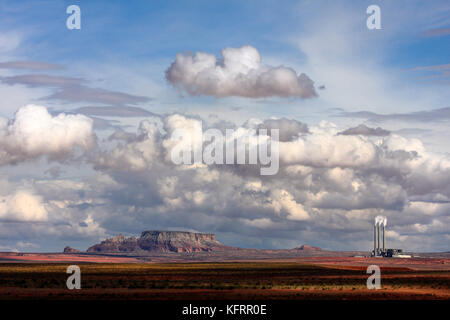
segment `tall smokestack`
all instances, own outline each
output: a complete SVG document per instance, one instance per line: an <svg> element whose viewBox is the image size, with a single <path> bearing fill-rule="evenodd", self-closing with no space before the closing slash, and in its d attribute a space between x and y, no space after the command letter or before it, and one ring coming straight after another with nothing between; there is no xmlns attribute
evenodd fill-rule
<svg viewBox="0 0 450 320"><path fill-rule="evenodd" d="M380 223L378 223L377 226L377 251L379 254L380 250Z"/></svg>
<svg viewBox="0 0 450 320"><path fill-rule="evenodd" d="M376 224L374 224L374 257L376 254Z"/></svg>
<svg viewBox="0 0 450 320"><path fill-rule="evenodd" d="M385 223L383 223L383 252L385 252Z"/></svg>

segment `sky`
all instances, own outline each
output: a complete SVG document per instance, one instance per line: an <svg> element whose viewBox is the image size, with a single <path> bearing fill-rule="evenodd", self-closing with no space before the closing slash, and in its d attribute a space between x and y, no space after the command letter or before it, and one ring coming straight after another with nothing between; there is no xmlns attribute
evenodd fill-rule
<svg viewBox="0 0 450 320"><path fill-rule="evenodd" d="M324 1L10 1L0 0L0 251L59 252L67 245L84 250L94 243L117 234L138 235L145 230L182 230L212 233L224 244L254 248L291 248L304 244L335 250L371 250L373 219L380 214L387 217L387 246L417 251L449 251L450 237L450 103L450 4L446 1ZM176 165L168 159L173 146L171 135L177 128L230 129L246 132L256 128L280 129L280 166L278 174L264 177L251 165ZM380 7L381 29L368 29L366 8L374 4ZM67 29L68 6L79 6L81 29Z"/></svg>

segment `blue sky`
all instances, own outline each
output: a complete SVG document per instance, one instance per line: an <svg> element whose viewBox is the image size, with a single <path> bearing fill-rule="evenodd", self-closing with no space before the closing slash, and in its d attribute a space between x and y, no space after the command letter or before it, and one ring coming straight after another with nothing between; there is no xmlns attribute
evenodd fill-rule
<svg viewBox="0 0 450 320"><path fill-rule="evenodd" d="M384 214L409 227L393 229L392 238L400 247L408 236L415 250L433 231L437 236L427 242L427 250L442 250L449 247L448 214L443 213L450 198L445 180L426 195L417 185L416 170L445 171L441 176L448 174L450 104L450 4L446 1L247 1L0 1L0 116L12 122L18 109L29 104L43 105L54 116L61 112L81 113L94 119L94 135L99 147L80 161L54 160L51 154L18 161L6 160L0 168L0 196L12 198L13 190L26 190L39 198L49 215L46 222L31 223L3 220L0 206L0 248L17 249L20 237L29 230L33 230L22 250L55 250L70 239L74 245L85 247L94 240L121 232L138 233L141 225L155 225L160 228L185 229L212 232L235 245L249 244L256 247L284 247L306 242L334 249L338 246L331 234L350 250L356 239L366 241L364 229L376 213ZM366 167L349 169L344 165L314 173L319 164L310 165L311 176L298 188L293 180L269 181L266 192L274 202L281 184L293 185L284 201L293 201L307 209L312 219L306 222L281 221L284 208L273 217L254 208L234 207L215 212L221 203L186 206L192 217L188 219L167 204L167 217L159 216L161 207L170 197L161 193L162 186L140 181L141 177L108 168L99 169L98 154L114 147L109 136L118 129L134 134L152 114L164 124L170 114L179 114L191 119L201 119L209 126L230 123L237 126L247 126L250 119L286 118L308 125L314 134L337 137L339 132L362 125L372 128L380 127L391 132L390 138L368 137L373 148L382 145L389 149L394 145L405 152L418 152L428 163L411 164L412 171L399 182L382 176L379 182ZM285 94L215 96L201 91L197 96L175 86L165 76L178 54L202 52L221 58L222 49L254 47L262 58L262 64L273 70L284 66L298 75L304 73L313 83L317 95L306 98ZM346 187L304 186L315 177L329 177L337 175L354 179L353 186L360 184L375 193L391 189L399 198L385 200L385 205L358 204L357 196L343 191ZM154 203L141 205L137 194L114 200L117 190L132 189L144 182ZM80 5L82 30L68 30L66 8L73 4ZM368 30L366 8L373 3L381 7L381 30ZM68 195L81 185L87 190L95 190L90 201ZM70 190L52 198L54 184L64 185ZM237 210L242 225L249 225L248 229L233 224L231 210ZM345 234L345 223L356 232L352 238ZM54 210L65 202L63 218ZM343 200L354 203L346 209L337 204ZM193 185L181 198L202 188ZM159 180L151 169L141 174ZM359 209L368 211L349 223ZM188 179L182 174L166 183ZM200 215L205 223L200 226L194 225ZM52 232L38 231L50 224ZM141 150L135 141L127 147ZM132 117L123 115L131 110L137 113ZM242 184L238 175L232 185ZM115 212L110 218L103 210ZM318 200L325 193L331 198ZM33 68L23 62L34 62ZM68 229L57 229L66 224Z"/></svg>
<svg viewBox="0 0 450 320"><path fill-rule="evenodd" d="M202 51L219 55L223 48L251 45L261 51L263 62L295 67L301 72L305 70L317 75L313 80L318 85L333 86L327 74L350 65L360 70L361 79L353 78L359 84L367 81L363 76L371 77L375 83L368 83L360 90L366 94L360 99L339 99L324 103L320 94L319 99L299 103L299 108L317 108L316 103L331 108L388 112L397 109L402 112L445 107L448 95L436 92L447 87L447 79L423 80L431 72L410 70L417 67L447 64L449 48L448 36L423 36L427 31L446 27L448 23L448 6L445 2L433 1L433 5L424 6L420 1L395 2L378 2L382 9L382 30L367 30L365 23L367 16L365 10L371 2L282 1L275 5L271 2L239 1L214 2L202 1L133 1L129 2L117 1L26 1L18 3L3 1L0 13L2 30L17 38L20 43L14 49L14 58L43 61L60 64L67 68L59 74L86 78L93 82L103 79L105 89L130 88L131 93L155 97L156 93L149 89L130 86L128 80L103 73L103 69L124 69L135 75L148 78L162 91L166 90L164 71L177 53ZM68 30L65 26L66 6L76 3L80 5L82 13L82 30ZM190 98L185 100L213 105L218 102L196 97ZM377 96L383 94L383 99L377 104ZM323 92L325 101L330 93ZM257 112L269 110L259 107ZM374 96L367 95L370 90Z"/></svg>
<svg viewBox="0 0 450 320"><path fill-rule="evenodd" d="M174 1L132 1L126 3L122 1L24 1L19 4L2 1L2 23L4 29L24 32L27 36L26 48L47 49L26 53L32 57L62 61L73 58L95 61L104 56L114 56L131 59L143 59L164 57L185 50L195 51L200 49L210 52L219 53L224 46L239 46L243 44L252 44L264 51L298 53L294 48L283 40L286 35L302 37L301 28L309 23L312 18L307 16L312 12L313 19L334 21L339 28L339 10L334 17L329 13L336 8L341 11L351 11L356 23L360 24L359 28L353 28L352 33L363 33L367 40L364 45L377 46L386 39L394 39L388 47L389 60L397 66L407 67L444 63L449 44L438 37L421 37L420 34L434 28L437 29L446 23L440 16L445 15L445 2L433 1L433 5L424 7L420 1L397 2L394 6L390 1L377 3L383 8L383 29L377 32L382 35L372 40L371 32L365 28L365 8L373 2L368 1L350 2L341 1L335 4L326 1L306 2L300 5L294 1L282 1L275 5L269 1L188 1L184 2ZM83 30L79 32L71 32L65 28L65 8L71 4L80 4L83 16ZM424 10L426 14L418 15L416 10ZM401 20L397 19L401 13Z"/></svg>

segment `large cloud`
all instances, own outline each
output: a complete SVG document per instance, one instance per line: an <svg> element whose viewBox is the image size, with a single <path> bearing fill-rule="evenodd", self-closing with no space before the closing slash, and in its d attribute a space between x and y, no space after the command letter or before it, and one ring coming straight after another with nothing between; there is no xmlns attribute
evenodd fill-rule
<svg viewBox="0 0 450 320"><path fill-rule="evenodd" d="M373 217L380 214L388 216L390 222L387 239L389 246L420 250L443 250L445 241L445 227L449 225L450 177L450 160L444 156L428 152L419 140L405 138L395 134L387 136L341 135L342 130L328 121L307 127L292 119L252 120L233 128L242 135L259 127L277 128L287 136L280 143L280 170L276 176L260 176L259 165L175 165L168 156L174 145L170 135L177 129L186 129L190 138L196 138L203 125L200 118L177 114L144 119L135 133L126 128L116 130L90 157L97 172L79 181L69 181L63 172L57 179L32 182L34 193L40 195L48 213L48 219L29 230L16 221L16 229L34 235L22 241L33 241L40 233L49 238L72 239L86 239L85 246L89 245L93 238L121 232L135 234L147 228L193 230L217 233L220 240L232 245L263 247L293 247L301 243L309 243L334 249L370 249ZM9 231L0 226L0 231L10 235ZM14 220L21 216L16 213Z"/></svg>
<svg viewBox="0 0 450 320"><path fill-rule="evenodd" d="M434 230L435 226L448 223L448 215L445 210L445 201L450 201L450 161L445 157L427 152L422 143L416 139L408 139L394 134L382 137L369 137L362 135L340 135L341 129L328 122L306 128L291 120L248 121L244 126L233 128L241 133L260 127L275 127L288 134L280 144L280 171L276 176L261 177L258 166L240 165L174 165L168 156L173 146L170 134L179 128L187 129L191 138L195 138L202 126L201 119L173 114L153 121L143 121L137 133L117 131L109 142L118 141L116 146L99 154L96 167L111 176L117 184L117 190L106 195L113 214L103 218L118 231L138 232L141 224L159 228L186 229L217 233L222 237L233 234L227 241L232 244L247 245L256 238L297 239L334 248L343 248L335 244L336 238L350 249L356 240L370 248L372 218L379 214L387 215L391 221L389 243L400 247L419 248L421 244L417 230ZM436 236L436 242L427 243L428 248L439 247L443 236ZM272 246L284 246L278 242L265 245ZM416 205L425 202L430 205Z"/></svg>
<svg viewBox="0 0 450 320"><path fill-rule="evenodd" d="M198 52L193 55L187 55L177 54L176 59L166 71L166 79L174 85L185 90L192 95L206 95L218 97L239 96L252 98L267 97L271 96L308 98L316 96L313 81L304 73L298 75L293 69L282 66L277 67L262 65L259 51L251 46L244 46L240 48L227 48L222 50L222 60L209 53Z"/></svg>
<svg viewBox="0 0 450 320"><path fill-rule="evenodd" d="M0 118L0 164L13 164L47 155L48 159L61 160L69 158L74 154L74 149L89 150L95 143L95 136L92 129L93 121L88 117L81 115L70 115L60 114L53 117L44 106L28 105L18 110L13 119L9 121L4 118Z"/></svg>
<svg viewBox="0 0 450 320"><path fill-rule="evenodd" d="M43 221L47 220L47 211L41 199L43 198L27 190L20 190L12 194L5 196L0 196L0 221L20 221L24 222L39 221Z"/></svg>

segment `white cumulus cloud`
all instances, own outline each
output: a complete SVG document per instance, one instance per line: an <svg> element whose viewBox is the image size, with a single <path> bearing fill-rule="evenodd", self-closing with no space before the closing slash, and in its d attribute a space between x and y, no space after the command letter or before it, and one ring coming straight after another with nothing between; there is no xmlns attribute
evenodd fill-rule
<svg viewBox="0 0 450 320"><path fill-rule="evenodd" d="M222 50L222 58L218 58L214 55L202 52L198 52L193 55L177 54L176 59L166 71L166 79L175 86L183 89L192 95L205 95L218 97L237 96L256 98L272 96L310 98L316 96L313 81L304 73L297 75L296 71L291 68L281 66L275 67L262 64L261 54L253 46L244 46L240 48L226 48Z"/></svg>
<svg viewBox="0 0 450 320"><path fill-rule="evenodd" d="M47 220L47 211L44 205L41 197L27 190L19 190L13 194L1 197L0 198L0 220L11 221L20 221L24 222L33 221L43 221Z"/></svg>
<svg viewBox="0 0 450 320"><path fill-rule="evenodd" d="M95 136L93 132L93 120L83 115L72 115L60 114L56 116L52 116L44 106L28 105L19 109L15 114L14 118L8 121L6 118L0 118L0 164L13 164L44 156L54 160L67 159L72 155L75 147L81 148L83 150L89 150L95 143Z"/></svg>

